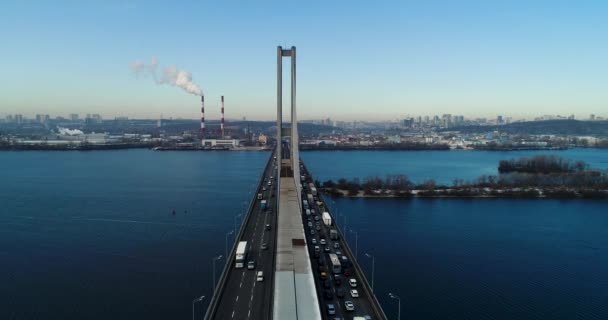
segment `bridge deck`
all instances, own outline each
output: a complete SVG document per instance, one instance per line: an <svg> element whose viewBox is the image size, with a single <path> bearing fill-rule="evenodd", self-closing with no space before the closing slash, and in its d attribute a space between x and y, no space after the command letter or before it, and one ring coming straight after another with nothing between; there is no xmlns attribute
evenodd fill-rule
<svg viewBox="0 0 608 320"><path fill-rule="evenodd" d="M321 319L319 307L317 303L316 291L309 257L305 242L305 237L301 217L301 213L297 191L293 177L282 177L280 183L276 261L275 273L274 306L273 319Z"/></svg>

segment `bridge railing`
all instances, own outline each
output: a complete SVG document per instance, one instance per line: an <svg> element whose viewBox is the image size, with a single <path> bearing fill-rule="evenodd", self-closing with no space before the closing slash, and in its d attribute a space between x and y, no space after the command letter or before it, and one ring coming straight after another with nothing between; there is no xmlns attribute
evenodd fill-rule
<svg viewBox="0 0 608 320"><path fill-rule="evenodd" d="M268 167L272 165L272 158L274 150L270 155L265 167L258 180L257 186L250 203L247 213L240 226L238 234L236 236L228 257L226 257L226 262L219 280L214 289L213 295L204 317L205 320L212 319L216 311L221 297L222 291L226 283L228 274L229 274L231 266L234 262L236 250L238 243L242 237L245 228L249 220L257 199L257 195L263 186L264 181L264 177Z"/></svg>

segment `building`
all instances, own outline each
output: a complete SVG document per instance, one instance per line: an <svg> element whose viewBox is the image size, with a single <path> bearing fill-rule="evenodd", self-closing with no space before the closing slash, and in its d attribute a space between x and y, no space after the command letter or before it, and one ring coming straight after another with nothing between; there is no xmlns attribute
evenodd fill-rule
<svg viewBox="0 0 608 320"><path fill-rule="evenodd" d="M266 145L268 141L268 137L264 134L261 133L258 138L258 143L261 145Z"/></svg>
<svg viewBox="0 0 608 320"><path fill-rule="evenodd" d="M71 122L72 121L78 121L79 119L79 115L77 114L70 114L69 118Z"/></svg>
<svg viewBox="0 0 608 320"><path fill-rule="evenodd" d="M202 139L201 141L201 145L205 147L222 147L235 148L240 146L240 141L237 139Z"/></svg>

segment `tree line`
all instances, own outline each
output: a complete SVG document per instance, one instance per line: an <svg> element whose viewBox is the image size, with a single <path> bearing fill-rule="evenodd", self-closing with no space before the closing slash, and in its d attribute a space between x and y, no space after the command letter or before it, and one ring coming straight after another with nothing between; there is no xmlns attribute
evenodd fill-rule
<svg viewBox="0 0 608 320"><path fill-rule="evenodd" d="M478 194L499 195L536 196L541 192L548 196L584 195L606 197L608 188L608 175L602 171L590 169L588 165L581 161L572 161L553 156L538 156L531 158L523 158L511 160L506 160L506 165L510 166L510 170L504 171L499 170L500 175L484 175L472 180L454 179L451 185L441 185L430 179L417 184L412 181L404 174L388 175L383 178L379 176L370 176L363 179L357 178L350 180L342 178L336 182L329 180L322 183L317 182L317 186L321 187L326 192L333 194L340 194L344 191L351 196L357 195L361 192L366 195L385 195L405 197L412 196L412 190L417 190L417 195L432 195L437 193L454 196L473 196Z"/></svg>

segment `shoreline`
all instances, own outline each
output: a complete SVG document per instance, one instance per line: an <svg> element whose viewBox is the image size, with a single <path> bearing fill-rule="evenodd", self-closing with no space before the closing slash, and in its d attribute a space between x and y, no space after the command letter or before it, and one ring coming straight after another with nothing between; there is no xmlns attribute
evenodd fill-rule
<svg viewBox="0 0 608 320"><path fill-rule="evenodd" d="M401 192L398 194L390 193L366 194L363 190L359 190L357 194L350 194L348 190L337 189L334 191L321 188L320 191L325 194L332 196L348 198L379 199L387 198L398 199L427 198L458 198L462 199L483 198L514 198L537 199L608 199L608 190L578 189L543 189L539 188L517 189L500 189L478 190L473 191L469 190L459 189L413 190L406 192Z"/></svg>

